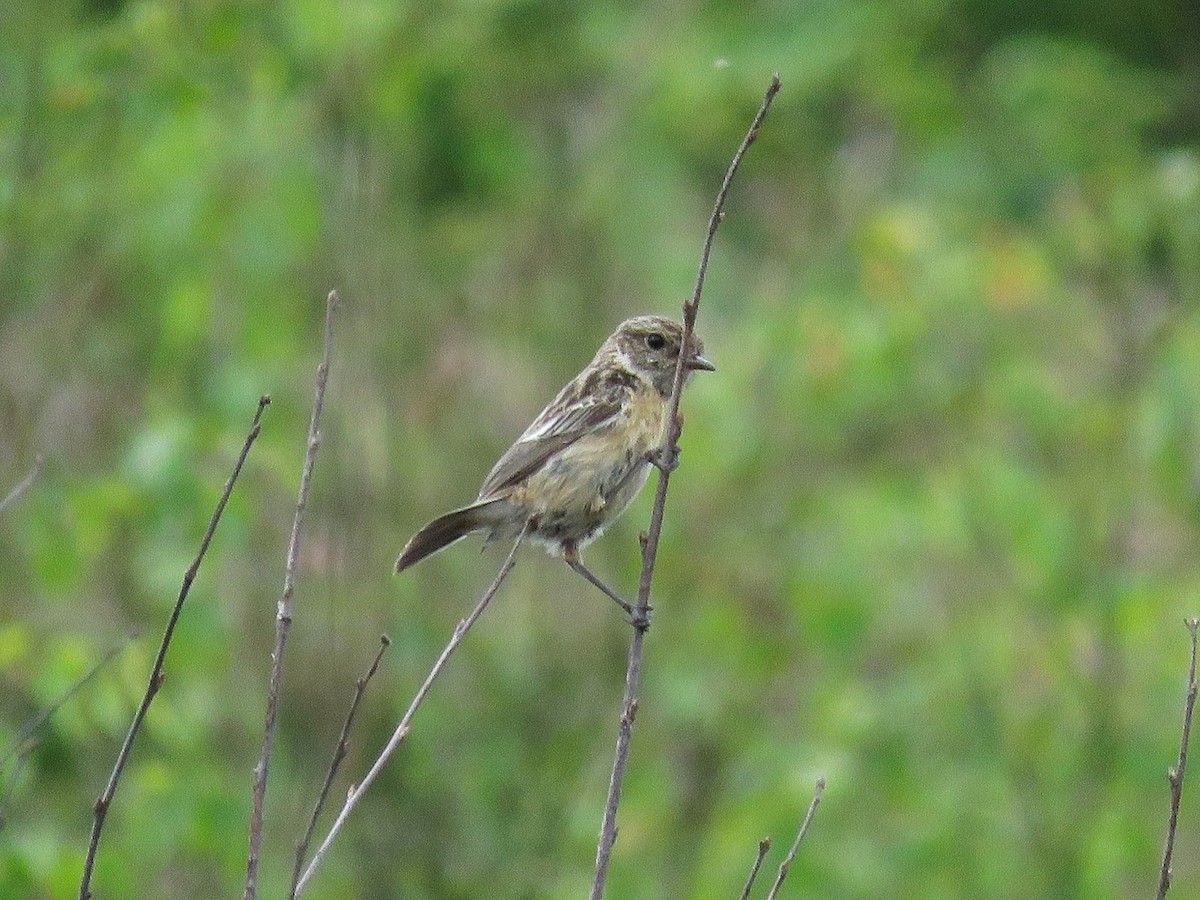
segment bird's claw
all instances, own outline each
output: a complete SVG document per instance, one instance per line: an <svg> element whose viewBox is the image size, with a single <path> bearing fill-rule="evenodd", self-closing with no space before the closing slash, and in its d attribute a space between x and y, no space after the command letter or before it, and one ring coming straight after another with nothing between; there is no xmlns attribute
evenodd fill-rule
<svg viewBox="0 0 1200 900"><path fill-rule="evenodd" d="M635 607L630 607L628 611L630 617L629 622L636 630L643 633L648 630L651 620L652 607L648 606L643 607L639 606Z"/></svg>
<svg viewBox="0 0 1200 900"><path fill-rule="evenodd" d="M662 450L651 451L647 454L647 458L650 463L665 474L669 474L679 467L679 450L677 448L672 451L663 452Z"/></svg>

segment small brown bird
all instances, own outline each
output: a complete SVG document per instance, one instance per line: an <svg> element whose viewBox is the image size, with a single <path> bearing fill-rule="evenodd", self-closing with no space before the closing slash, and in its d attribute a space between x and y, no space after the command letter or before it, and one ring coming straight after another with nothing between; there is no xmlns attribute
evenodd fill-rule
<svg viewBox="0 0 1200 900"><path fill-rule="evenodd" d="M502 456L485 479L475 502L434 519L411 538L394 564L397 573L474 532L487 531L485 544L500 538L514 539L529 522L529 535L631 613L633 608L584 566L578 553L626 509L646 482L654 456L662 442L675 371L682 345L683 329L677 322L658 316L640 316L624 321L600 348L593 360L568 384ZM694 336L685 352L685 379L695 370L713 371L714 367L703 355L703 343Z"/></svg>

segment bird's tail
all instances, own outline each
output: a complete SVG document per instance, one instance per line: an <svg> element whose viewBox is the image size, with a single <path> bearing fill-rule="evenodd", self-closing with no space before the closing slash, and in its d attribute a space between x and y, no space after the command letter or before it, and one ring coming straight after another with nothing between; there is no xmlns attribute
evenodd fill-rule
<svg viewBox="0 0 1200 900"><path fill-rule="evenodd" d="M508 503L503 498L478 502L447 513L433 520L417 532L406 544L395 563L395 572L398 573L440 550L476 531L495 527L501 518L498 505Z"/></svg>

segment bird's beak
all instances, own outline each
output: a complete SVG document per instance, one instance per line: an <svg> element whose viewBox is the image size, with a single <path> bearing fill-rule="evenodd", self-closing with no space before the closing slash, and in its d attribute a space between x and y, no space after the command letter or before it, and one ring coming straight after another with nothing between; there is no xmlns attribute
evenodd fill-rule
<svg viewBox="0 0 1200 900"><path fill-rule="evenodd" d="M702 355L696 354L687 359L686 368L693 371L697 370L710 371L715 371L716 368L714 364Z"/></svg>

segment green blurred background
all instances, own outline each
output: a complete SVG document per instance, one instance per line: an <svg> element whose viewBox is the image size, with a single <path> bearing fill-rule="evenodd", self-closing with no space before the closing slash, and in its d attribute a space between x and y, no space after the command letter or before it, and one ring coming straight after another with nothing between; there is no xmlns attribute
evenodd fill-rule
<svg viewBox="0 0 1200 900"><path fill-rule="evenodd" d="M92 811L145 682L161 629L262 392L275 399L178 628L167 672L109 819L94 884L98 898L240 896L273 628L329 288L343 296L303 557L265 832L263 897L278 897L354 686L385 631L395 642L368 696L336 796L365 770L458 619L493 575L502 554L464 544L395 579L390 564L413 529L472 496L492 461L625 315L676 312L691 286L714 190L774 71L785 86L734 187L716 246L698 326L719 373L695 380L684 401L683 465L672 480L637 724L608 895L614 898L737 897L760 836L773 835L775 869L822 773L830 785L783 896L845 898L1126 898L1154 893L1168 807L1165 769L1177 756L1190 614L1200 611L1200 19L1190 1L665 3L129 2L8 0L0 6L0 492L46 454L44 476L0 521L0 746L130 630L142 635L52 720L10 788L0 840L0 897L71 897L77 890ZM410 739L363 802L316 879L311 898L574 898L586 894L611 762L629 631L610 604L558 563L530 550L419 713ZM631 594L651 491L588 554L593 567ZM1173 898L1200 898L1200 774L1185 787Z"/></svg>

